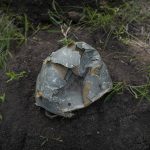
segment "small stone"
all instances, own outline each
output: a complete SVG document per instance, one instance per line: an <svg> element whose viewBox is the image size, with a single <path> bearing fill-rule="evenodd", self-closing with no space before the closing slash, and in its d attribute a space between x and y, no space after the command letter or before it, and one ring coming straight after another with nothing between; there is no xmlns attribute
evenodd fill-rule
<svg viewBox="0 0 150 150"><path fill-rule="evenodd" d="M68 15L69 19L70 19L74 22L76 23L79 22L80 18L81 20L81 14L77 12L73 11L69 11L71 12L68 12Z"/></svg>

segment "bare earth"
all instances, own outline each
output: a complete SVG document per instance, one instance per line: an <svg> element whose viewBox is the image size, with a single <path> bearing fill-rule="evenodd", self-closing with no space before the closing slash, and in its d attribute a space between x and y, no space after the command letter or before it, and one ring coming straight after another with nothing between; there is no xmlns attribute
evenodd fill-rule
<svg viewBox="0 0 150 150"><path fill-rule="evenodd" d="M34 96L36 79L42 64L42 60L46 58L51 52L57 50L59 47L58 42L63 36L59 33L49 33L45 31L41 31L29 39L27 43L17 50L14 50L15 55L9 63L9 69L16 71L22 71L24 70L28 72L28 76L23 78L18 81L13 81L7 84L6 83L6 78L2 72L0 74L0 90L5 88L6 96L6 101L0 105L0 112L2 113L3 119L0 125L0 149L5 150L80 150L86 149L87 150L150 150L150 102L144 100L140 102L136 99L127 91L122 94L116 94L109 102L104 102L104 97L87 108L75 112L75 117L71 119L66 119L59 117L51 120L44 115L44 110L41 109L35 106L35 100ZM117 41L113 40L110 40L106 49L101 49L100 46L101 33L99 31L92 33L86 30L82 30L74 31L75 35L79 38L79 41L84 41L96 48L100 53L108 68L113 81L114 82L122 81L132 85L139 85L147 82L146 72L143 70L150 64L149 55L142 47L136 45L128 46L124 46Z"/></svg>

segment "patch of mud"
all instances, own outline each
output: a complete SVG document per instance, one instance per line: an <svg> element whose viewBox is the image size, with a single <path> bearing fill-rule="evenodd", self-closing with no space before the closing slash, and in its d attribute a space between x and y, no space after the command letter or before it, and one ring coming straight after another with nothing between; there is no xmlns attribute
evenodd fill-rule
<svg viewBox="0 0 150 150"><path fill-rule="evenodd" d="M0 72L0 90L4 89L6 92L6 100L0 107L0 111L3 116L3 120L0 124L0 150L42 150L40 149L48 150L81 150L85 149L90 150L146 150L150 149L150 103L145 101L140 102L134 99L127 91L122 94L113 96L112 100L108 102L104 102L104 97L87 108L77 111L75 117L71 119L66 119L59 117L55 119L51 120L46 117L43 110L35 106L35 100L34 96L36 79L41 67L43 59L47 58L47 55L59 48L58 42L62 37L60 33L49 33L41 30L36 36L29 39L26 45L22 46L9 64L9 69L17 71L22 71L24 70L28 72L28 76L17 81L14 81L7 84L5 83L6 77ZM100 53L108 68L113 81L123 81L129 84L138 85L147 82L146 72L143 71L142 67L150 64L148 61L136 59L131 60L132 58L136 58L136 54L131 47L124 46L117 41L111 41L110 40L106 50L101 49L99 42L102 36L100 32L91 33L87 30L83 30L74 32L80 41L84 41L96 48Z"/></svg>

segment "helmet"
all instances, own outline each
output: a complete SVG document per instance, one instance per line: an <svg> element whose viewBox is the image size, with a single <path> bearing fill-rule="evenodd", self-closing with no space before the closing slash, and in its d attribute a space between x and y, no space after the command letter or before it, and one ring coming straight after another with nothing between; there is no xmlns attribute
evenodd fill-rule
<svg viewBox="0 0 150 150"><path fill-rule="evenodd" d="M36 105L39 106L52 113L55 114L66 117L72 117L73 115L72 111L86 107L97 100L101 97L107 92L111 90L112 86L112 82L106 66L102 60L97 50L92 47L84 42L77 42L75 43L64 47L54 52L44 60L41 70L37 78L36 87Z"/></svg>

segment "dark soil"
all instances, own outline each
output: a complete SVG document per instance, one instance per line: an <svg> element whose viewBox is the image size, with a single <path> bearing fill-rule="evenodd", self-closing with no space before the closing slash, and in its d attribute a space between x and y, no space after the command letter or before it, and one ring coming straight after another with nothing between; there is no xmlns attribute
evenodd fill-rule
<svg viewBox="0 0 150 150"><path fill-rule="evenodd" d="M8 9L11 13L13 13L23 16L21 15L27 14L27 15L32 22L34 22L34 24L41 23L41 22L48 23L50 22L50 19L48 13L49 10L53 10L53 8L52 4L53 0L0 0L0 10L3 10L7 12L5 13L8 13ZM66 0L55 0L59 6L60 7L62 8L64 12L73 10L82 11L82 6L90 6L94 8L101 5L103 2L103 0ZM119 0L121 1L115 0L104 0L108 2L109 2L113 5L118 5L127 0ZM60 12L59 12L60 14L62 13ZM65 15L66 17L66 14Z"/></svg>
<svg viewBox="0 0 150 150"><path fill-rule="evenodd" d="M8 10L8 9L17 14L24 15L22 14L27 14L30 19L35 23L45 22L49 22L49 18L48 13L49 10L52 10L53 6L52 5L53 0L19 0L1 0L0 3L0 9ZM95 0L75 0L77 1L71 0L67 1L63 0L55 0L55 2L57 2L60 7L65 7L65 9L64 10L68 8L68 7L72 8L73 7L89 5L95 7L96 5L96 4Z"/></svg>
<svg viewBox="0 0 150 150"><path fill-rule="evenodd" d="M41 31L36 35L28 40L27 44L18 49L9 65L10 69L16 71L27 71L28 75L18 81L13 81L7 84L6 83L6 77L0 72L0 90L4 90L6 93L6 100L0 107L0 112L2 113L3 119L0 125L0 149L3 150L79 150L87 149L85 150L150 150L150 102L144 100L140 102L136 99L134 99L130 92L126 91L123 93L114 95L110 101L104 102L104 97L87 108L75 112L75 117L71 119L66 119L59 117L51 120L44 115L44 110L41 109L35 106L35 100L34 96L36 79L41 67L43 59L44 59L53 51L57 50L59 46L57 41L62 38L60 33L49 33L45 31ZM108 68L113 81L122 81L134 85L139 85L147 82L146 72L142 70L150 64L149 56L144 50L133 48L135 47L124 46L117 41L110 41L107 48L104 50L100 48L100 40L102 36L100 32L90 33L86 30L80 31L73 31L79 39L79 41L84 41L93 46L99 51Z"/></svg>

